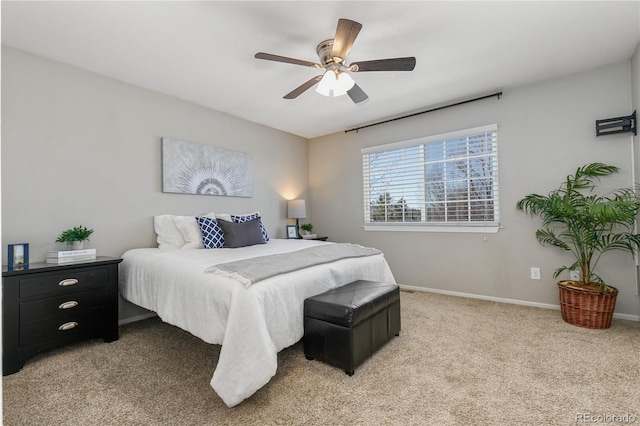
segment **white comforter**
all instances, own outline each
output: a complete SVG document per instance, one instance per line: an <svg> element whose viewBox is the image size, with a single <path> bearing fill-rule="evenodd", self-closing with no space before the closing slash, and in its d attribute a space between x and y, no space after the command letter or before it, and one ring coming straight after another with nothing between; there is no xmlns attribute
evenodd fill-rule
<svg viewBox="0 0 640 426"><path fill-rule="evenodd" d="M234 279L204 272L206 268L218 264L264 255L289 252L319 244L328 244L318 241L272 239L269 243L237 249L163 250L153 248L133 249L124 253L120 271L120 292L123 297L135 304L156 312L162 320L188 331L206 342L222 345L219 360L211 380L211 386L229 407L235 406L264 386L277 372L277 352L297 342L303 335L303 299L359 279L390 282L396 282L382 254L368 257L345 259L296 271L261 281L248 288Z"/></svg>

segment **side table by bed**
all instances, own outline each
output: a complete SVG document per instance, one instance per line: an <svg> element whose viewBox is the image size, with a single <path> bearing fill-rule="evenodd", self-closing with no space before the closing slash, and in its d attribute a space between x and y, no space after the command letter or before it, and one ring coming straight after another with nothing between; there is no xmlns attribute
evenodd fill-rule
<svg viewBox="0 0 640 426"><path fill-rule="evenodd" d="M99 256L95 260L65 265L42 263L32 263L22 270L10 270L3 266L3 302L3 375L13 374L22 368L26 360L39 352L90 338L101 337L106 343L118 340L118 265L123 259Z"/></svg>

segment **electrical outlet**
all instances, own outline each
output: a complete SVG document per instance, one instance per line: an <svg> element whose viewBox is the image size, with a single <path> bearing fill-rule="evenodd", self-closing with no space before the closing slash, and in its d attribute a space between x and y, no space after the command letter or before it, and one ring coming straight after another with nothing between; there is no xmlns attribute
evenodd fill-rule
<svg viewBox="0 0 640 426"><path fill-rule="evenodd" d="M581 279L580 272L575 270L571 270L570 273L570 280L575 281L580 281Z"/></svg>
<svg viewBox="0 0 640 426"><path fill-rule="evenodd" d="M531 267L530 269L531 279L538 280L540 280L541 279L540 274L540 268L538 267Z"/></svg>

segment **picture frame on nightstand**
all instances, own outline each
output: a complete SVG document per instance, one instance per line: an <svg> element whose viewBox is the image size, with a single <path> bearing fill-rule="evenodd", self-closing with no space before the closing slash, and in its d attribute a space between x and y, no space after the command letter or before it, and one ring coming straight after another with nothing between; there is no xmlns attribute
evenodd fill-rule
<svg viewBox="0 0 640 426"><path fill-rule="evenodd" d="M286 227L287 239L299 239L298 229L297 226L293 225L287 225Z"/></svg>
<svg viewBox="0 0 640 426"><path fill-rule="evenodd" d="M18 244L8 244L8 270L19 270L28 267L29 263L29 243L22 243Z"/></svg>

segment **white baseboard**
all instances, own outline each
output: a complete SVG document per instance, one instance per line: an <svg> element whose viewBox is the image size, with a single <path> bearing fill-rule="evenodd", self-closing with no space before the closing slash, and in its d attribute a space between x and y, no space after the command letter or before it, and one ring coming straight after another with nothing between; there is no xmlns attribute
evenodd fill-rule
<svg viewBox="0 0 640 426"><path fill-rule="evenodd" d="M464 297L491 301L505 303L527 306L549 309L554 309L559 310L561 306L557 305L512 299L488 296L437 289L413 286L399 284L400 290L405 290L425 292L435 293L460 297ZM613 317L615 318L634 321L640 321L640 315L614 313Z"/></svg>
<svg viewBox="0 0 640 426"><path fill-rule="evenodd" d="M139 321L153 317L158 315L154 312L150 312L143 314L139 315L120 320L119 321L118 323L120 326L126 324Z"/></svg>

